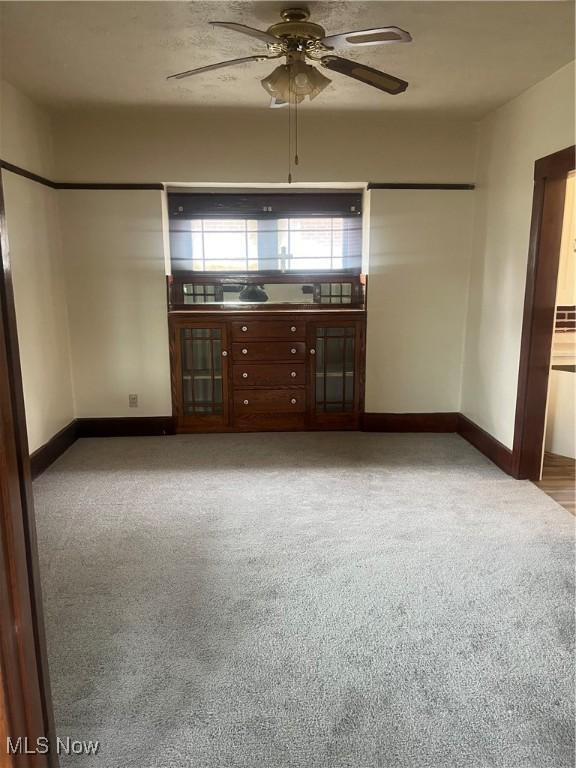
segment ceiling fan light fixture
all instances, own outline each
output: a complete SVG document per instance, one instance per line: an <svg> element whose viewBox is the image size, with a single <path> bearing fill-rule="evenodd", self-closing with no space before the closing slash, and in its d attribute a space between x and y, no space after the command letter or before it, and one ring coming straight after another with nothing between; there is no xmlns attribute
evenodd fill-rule
<svg viewBox="0 0 576 768"><path fill-rule="evenodd" d="M278 66L273 72L261 81L263 87L273 99L275 107L292 101L299 103L307 96L312 100L332 82L312 66L299 61Z"/></svg>
<svg viewBox="0 0 576 768"><path fill-rule="evenodd" d="M308 93L309 99L312 100L322 92L332 81L313 67L310 67L311 72L309 76L310 89Z"/></svg>
<svg viewBox="0 0 576 768"><path fill-rule="evenodd" d="M279 101L288 101L289 91L289 72L287 64L277 66L268 76L261 80L262 85L269 95Z"/></svg>

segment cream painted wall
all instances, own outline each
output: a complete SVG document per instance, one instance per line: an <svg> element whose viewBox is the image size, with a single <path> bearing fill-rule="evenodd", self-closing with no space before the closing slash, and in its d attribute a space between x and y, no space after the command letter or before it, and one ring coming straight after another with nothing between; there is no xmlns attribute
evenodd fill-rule
<svg viewBox="0 0 576 768"><path fill-rule="evenodd" d="M373 190L371 194L366 391L366 411L371 412L438 412L459 411L464 333L474 201L473 191Z"/></svg>
<svg viewBox="0 0 576 768"><path fill-rule="evenodd" d="M260 109L252 111L186 110L68 112L55 118L57 172L58 180L136 182L277 183L287 181L286 114L283 110ZM295 182L360 182L364 181L467 182L473 178L475 154L475 126L459 120L431 120L419 115L400 120L385 113L351 114L321 114L302 109L299 144L300 165L294 173Z"/></svg>
<svg viewBox="0 0 576 768"><path fill-rule="evenodd" d="M51 120L47 112L39 107L9 83L0 78L0 141L1 159L48 178L54 178L54 163Z"/></svg>
<svg viewBox="0 0 576 768"><path fill-rule="evenodd" d="M61 236L58 203L58 192L4 170L2 174L6 209L6 218L12 268L29 446L31 452L37 449L74 418L74 403L71 370L66 294L61 248ZM0 158L42 175L52 175L54 169L51 144L50 121L45 112L7 83L0 81Z"/></svg>
<svg viewBox="0 0 576 768"><path fill-rule="evenodd" d="M78 417L157 415L171 414L165 294L161 193L143 191L123 192L66 190L60 193L71 327L73 369ZM376 412L459 411L463 334L469 267L469 254L474 192L458 191L371 191L368 322L367 410ZM139 393L139 409L128 409L128 393Z"/></svg>
<svg viewBox="0 0 576 768"><path fill-rule="evenodd" d="M570 64L485 118L480 125L477 173L477 204L462 397L462 412L507 446L512 447L525 282L532 199L534 161L574 143L574 67Z"/></svg>
<svg viewBox="0 0 576 768"><path fill-rule="evenodd" d="M170 380L162 224L161 191L105 191L67 190L60 193L71 333L73 372L76 395L76 416L81 417L155 416L171 414ZM139 395L139 408L128 408L128 396L131 392Z"/></svg>
<svg viewBox="0 0 576 768"><path fill-rule="evenodd" d="M56 433L74 419L74 403L71 374L66 293L61 248L61 239L57 192L11 173L3 173L3 182L15 297L15 302L29 445L30 451L34 451L45 443Z"/></svg>
<svg viewBox="0 0 576 768"><path fill-rule="evenodd" d="M79 416L164 415L171 413L161 237L162 212L152 192L110 193L63 192L62 209L70 284L73 362ZM369 303L369 404L373 410L455 410L459 407L462 309L467 278L465 256L459 252L470 214L473 192L446 198L444 192L421 193L420 198L402 190L383 197L394 207L389 215L378 214L396 249L404 236L410 239L409 265L394 274L396 306L406 306L412 296L420 296L425 307L418 311L428 327L406 318L419 334L411 340L406 336L401 362L386 370L390 356L398 350L396 326L393 333L381 308L390 302L388 252L375 256ZM234 116L217 112L127 112L75 113L56 120L59 180L251 183L285 181L284 121L272 110ZM302 117L300 181L352 182L372 180L458 182L471 180L475 155L475 128L470 123L391 119L373 115L362 124L362 135L358 136L358 117L336 115L317 118L309 114ZM141 281L149 307L134 293L129 311L122 304L133 280ZM437 372L425 378L435 384L427 396L422 381L405 386L432 364ZM424 270L434 284L434 296L423 298L420 279ZM448 223L451 213L459 216L459 225L439 240L441 227ZM126 408L128 392L139 392L142 404L138 410ZM435 300L443 302L442 317L430 317ZM450 285L442 287L435 273L438 268ZM454 288L446 271L455 267ZM431 255L428 238L437 238Z"/></svg>

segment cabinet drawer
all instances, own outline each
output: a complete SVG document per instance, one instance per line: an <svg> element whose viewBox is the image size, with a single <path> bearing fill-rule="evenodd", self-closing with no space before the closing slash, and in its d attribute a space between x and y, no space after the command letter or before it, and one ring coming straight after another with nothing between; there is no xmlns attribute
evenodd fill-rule
<svg viewBox="0 0 576 768"><path fill-rule="evenodd" d="M248 341L245 343L232 343L232 355L234 361L287 361L295 360L303 361L305 354L305 342L273 341Z"/></svg>
<svg viewBox="0 0 576 768"><path fill-rule="evenodd" d="M257 319L249 319L245 321L233 321L231 325L232 331L232 337L234 341L246 339L253 339L258 338L301 339L305 339L305 322L301 320L282 319L278 320L264 319L261 318Z"/></svg>
<svg viewBox="0 0 576 768"><path fill-rule="evenodd" d="M243 365L236 363L233 367L233 380L235 386L246 387L288 387L301 386L305 384L305 366L301 362L293 365L281 364L251 364Z"/></svg>
<svg viewBox="0 0 576 768"><path fill-rule="evenodd" d="M266 389L256 390L244 389L234 390L234 404L235 414L239 416L245 413L255 413L270 412L277 413L304 412L306 403L305 390Z"/></svg>

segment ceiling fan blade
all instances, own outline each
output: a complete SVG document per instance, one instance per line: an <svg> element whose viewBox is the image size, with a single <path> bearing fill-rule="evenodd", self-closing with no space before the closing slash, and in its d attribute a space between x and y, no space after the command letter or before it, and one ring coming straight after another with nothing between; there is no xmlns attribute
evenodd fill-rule
<svg viewBox="0 0 576 768"><path fill-rule="evenodd" d="M328 36L319 41L326 47L331 48L349 45L350 46L358 46L375 45L402 42L409 42L413 39L408 32L400 28L394 26L355 31Z"/></svg>
<svg viewBox="0 0 576 768"><path fill-rule="evenodd" d="M279 57L274 56L272 57L255 55L226 61L193 69L168 76L167 79L181 79L193 75L239 64L256 61L262 61Z"/></svg>
<svg viewBox="0 0 576 768"><path fill-rule="evenodd" d="M231 22L222 22L212 21L208 22L214 26L226 28L258 39L269 44L278 44L282 42L281 40L265 31L259 30L242 24Z"/></svg>
<svg viewBox="0 0 576 768"><path fill-rule="evenodd" d="M408 82L394 76L360 63L333 55L321 57L320 61L323 66L331 70L348 76L391 94L397 94L405 91L408 86Z"/></svg>

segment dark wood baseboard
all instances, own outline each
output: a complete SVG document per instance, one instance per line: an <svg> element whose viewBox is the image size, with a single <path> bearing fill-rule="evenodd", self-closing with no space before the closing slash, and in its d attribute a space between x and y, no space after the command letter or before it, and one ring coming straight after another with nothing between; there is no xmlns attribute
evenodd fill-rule
<svg viewBox="0 0 576 768"><path fill-rule="evenodd" d="M513 452L480 427L463 415L455 412L445 413L365 413L363 417L362 430L369 432L438 433L456 432L470 443L506 473L513 474ZM173 417L112 417L110 418L78 418L61 430L43 446L32 453L30 457L33 478L37 477L68 449L78 438L97 437L152 436L170 435L175 433Z"/></svg>
<svg viewBox="0 0 576 768"><path fill-rule="evenodd" d="M364 413L363 417L362 430L370 432L435 432L440 433L457 431L458 418L459 414L455 412L440 412L436 413Z"/></svg>
<svg viewBox="0 0 576 768"><path fill-rule="evenodd" d="M77 418L77 438L96 437L148 436L170 435L174 433L174 423L172 417L113 417L109 418Z"/></svg>
<svg viewBox="0 0 576 768"><path fill-rule="evenodd" d="M372 432L439 433L456 432L493 462L501 469L508 474L513 474L513 455L512 451L483 429L462 414L454 412L445 413L364 413L362 431Z"/></svg>
<svg viewBox="0 0 576 768"><path fill-rule="evenodd" d="M487 432L465 416L459 413L458 417L457 432L461 436L493 462L501 469L508 474L513 474L513 455L512 451Z"/></svg>
<svg viewBox="0 0 576 768"><path fill-rule="evenodd" d="M122 417L120 418L84 418L76 419L57 433L45 444L30 455L31 470L32 478L37 478L79 438L90 437L149 436L167 435L174 434L173 417Z"/></svg>
<svg viewBox="0 0 576 768"><path fill-rule="evenodd" d="M76 441L77 437L77 424L75 419L57 433L45 444L36 450L30 455L31 471L32 478L34 479L40 475Z"/></svg>

